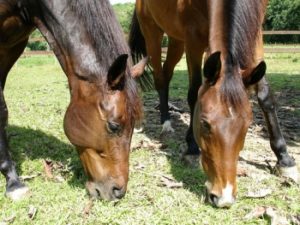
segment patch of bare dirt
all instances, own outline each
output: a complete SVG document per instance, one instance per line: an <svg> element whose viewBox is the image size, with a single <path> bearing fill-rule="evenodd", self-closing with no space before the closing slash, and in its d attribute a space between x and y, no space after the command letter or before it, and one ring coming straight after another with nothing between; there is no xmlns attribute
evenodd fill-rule
<svg viewBox="0 0 300 225"><path fill-rule="evenodd" d="M171 133L166 136L161 136L160 132L162 127L160 123L160 115L158 109L155 109L158 103L156 95L145 96L144 100L145 116L143 132L135 135L133 142L133 149L144 148L148 148L152 150L163 151L176 156L174 157L180 157L179 149L185 146L185 138L190 119L189 110L187 103L185 99L175 99L171 97L171 103L180 109L180 112L176 111L171 111L171 121L175 132ZM253 104L253 122L248 131L246 139L244 151L241 152L239 166L243 169L251 172L261 178L268 178L271 169L276 163L276 158L270 147L267 129L262 112L258 105L256 98L253 97L251 100ZM295 159L297 164L300 165L300 100L300 90L285 89L282 92L273 94L277 105L277 112L283 134L288 144L288 150ZM172 146L168 146L169 140L172 140Z"/></svg>
<svg viewBox="0 0 300 225"><path fill-rule="evenodd" d="M285 138L289 145L298 145L299 147L300 141L300 104L298 104L300 97L300 90L286 89L281 92L277 92L273 95L276 101L277 111L277 116L278 116L282 132ZM257 103L256 99L252 98L253 103L254 121L250 128L250 132L252 132L264 138L268 138L268 134L264 119L263 114Z"/></svg>

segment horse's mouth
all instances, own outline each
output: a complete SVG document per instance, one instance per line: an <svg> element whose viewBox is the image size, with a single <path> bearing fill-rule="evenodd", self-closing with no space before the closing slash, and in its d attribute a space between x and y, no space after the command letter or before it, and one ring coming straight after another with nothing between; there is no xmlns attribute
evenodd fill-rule
<svg viewBox="0 0 300 225"><path fill-rule="evenodd" d="M86 183L86 188L88 193L92 199L100 199L106 201L117 201L121 199L113 195L113 194L110 190L110 188L107 189L107 190L102 186L101 185L90 181Z"/></svg>

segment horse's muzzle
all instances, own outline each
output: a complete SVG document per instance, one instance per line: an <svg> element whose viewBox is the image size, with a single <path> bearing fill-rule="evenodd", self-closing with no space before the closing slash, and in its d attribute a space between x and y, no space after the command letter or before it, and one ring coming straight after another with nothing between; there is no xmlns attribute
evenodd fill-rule
<svg viewBox="0 0 300 225"><path fill-rule="evenodd" d="M207 197L209 202L213 205L218 208L230 208L235 202L235 198L232 196L223 196L219 197L213 194L208 194L208 196Z"/></svg>
<svg viewBox="0 0 300 225"><path fill-rule="evenodd" d="M86 183L86 187L89 194L92 198L99 198L103 200L112 201L119 200L125 196L126 192L126 186L124 186L120 187L114 184L104 184L92 182L91 183L90 181Z"/></svg>
<svg viewBox="0 0 300 225"><path fill-rule="evenodd" d="M218 208L230 208L235 202L235 198L233 195L232 190L232 186L230 185L226 186L222 191L220 196L212 192L212 187L211 183L207 181L205 184L206 186L206 199L209 203Z"/></svg>

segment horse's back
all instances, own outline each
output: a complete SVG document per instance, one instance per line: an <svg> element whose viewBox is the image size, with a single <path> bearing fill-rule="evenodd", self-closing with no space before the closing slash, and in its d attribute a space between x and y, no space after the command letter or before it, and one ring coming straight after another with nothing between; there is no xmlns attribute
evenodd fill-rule
<svg viewBox="0 0 300 225"><path fill-rule="evenodd" d="M152 26L153 22L162 30L168 35L178 40L184 41L189 32L192 30L196 30L196 32L205 35L207 28L208 21L207 16L207 8L205 0L164 0L165 1L157 0L136 0L136 8L140 21L144 24L141 26Z"/></svg>

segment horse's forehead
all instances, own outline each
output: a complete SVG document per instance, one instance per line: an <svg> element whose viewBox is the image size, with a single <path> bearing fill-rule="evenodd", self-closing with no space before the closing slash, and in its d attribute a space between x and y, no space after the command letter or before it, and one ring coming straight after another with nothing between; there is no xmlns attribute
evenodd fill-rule
<svg viewBox="0 0 300 225"><path fill-rule="evenodd" d="M124 114L126 110L127 105L126 102L127 102L125 93L120 91L116 91L118 92L112 92L114 93L109 92L104 95L103 96L100 103L102 110L109 112L113 112L116 114Z"/></svg>
<svg viewBox="0 0 300 225"><path fill-rule="evenodd" d="M218 92L214 92L207 95L201 99L201 113L203 117L211 121L219 121L225 119L229 119L233 120L238 118L245 114L247 115L248 114L248 110L239 108L236 108L227 103L223 101L222 100Z"/></svg>
<svg viewBox="0 0 300 225"><path fill-rule="evenodd" d="M201 105L201 109L202 111L207 113L213 111L220 109L222 109L224 106L225 105L221 102L218 87L212 86L210 87L208 87L203 93L200 98Z"/></svg>

